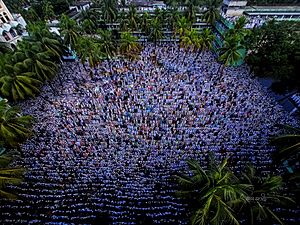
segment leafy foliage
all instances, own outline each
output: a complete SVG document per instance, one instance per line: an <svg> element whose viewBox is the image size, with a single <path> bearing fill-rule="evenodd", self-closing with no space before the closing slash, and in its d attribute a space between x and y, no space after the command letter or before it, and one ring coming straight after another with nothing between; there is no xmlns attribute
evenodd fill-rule
<svg viewBox="0 0 300 225"><path fill-rule="evenodd" d="M12 147L16 147L21 143L27 139L32 133L30 129L30 128L32 121L32 117L30 116L24 116L20 115L20 111L17 107L12 107L8 104L7 100L4 99L0 101L0 136L2 141L3 139L5 144Z"/></svg>
<svg viewBox="0 0 300 225"><path fill-rule="evenodd" d="M16 185L21 183L24 171L24 169L22 168L11 168L9 165L13 158L12 152L4 151L0 151L0 198L16 199L17 197L15 194L11 193L6 190L6 186L12 184Z"/></svg>
<svg viewBox="0 0 300 225"><path fill-rule="evenodd" d="M252 33L246 40L246 46L249 51L249 53L246 58L248 63L257 76L266 77L270 77L281 82L281 85L287 89L292 89L296 88L300 89L300 82L298 74L300 70L300 23L288 21L281 22L271 21L258 28L254 28Z"/></svg>

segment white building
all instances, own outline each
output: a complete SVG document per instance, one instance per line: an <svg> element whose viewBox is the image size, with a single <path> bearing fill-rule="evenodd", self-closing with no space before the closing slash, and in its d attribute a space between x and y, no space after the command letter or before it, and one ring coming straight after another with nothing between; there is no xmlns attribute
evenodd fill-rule
<svg viewBox="0 0 300 225"><path fill-rule="evenodd" d="M22 30L26 28L26 23L22 16L20 14L16 14L12 15L9 11L6 6L2 0L0 0L0 41L3 42L8 42L8 43L16 45L17 41L21 39Z"/></svg>

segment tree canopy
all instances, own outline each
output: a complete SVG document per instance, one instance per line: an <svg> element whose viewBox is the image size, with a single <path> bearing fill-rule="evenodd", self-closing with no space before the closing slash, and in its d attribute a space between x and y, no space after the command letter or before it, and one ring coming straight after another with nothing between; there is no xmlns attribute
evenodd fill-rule
<svg viewBox="0 0 300 225"><path fill-rule="evenodd" d="M246 39L246 46L249 50L246 59L249 64L257 76L264 77L270 77L281 82L283 89L292 89L296 88L300 89L300 81L298 77L298 73L300 70L300 23L288 21L281 22L275 21L271 21L258 28L254 28L251 35Z"/></svg>

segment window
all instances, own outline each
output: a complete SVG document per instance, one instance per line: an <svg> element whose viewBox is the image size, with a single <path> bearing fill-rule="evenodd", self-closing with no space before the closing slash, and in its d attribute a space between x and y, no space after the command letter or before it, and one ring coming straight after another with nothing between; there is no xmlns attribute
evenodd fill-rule
<svg viewBox="0 0 300 225"><path fill-rule="evenodd" d="M10 20L6 12L3 13L3 14L6 20L9 21L10 21Z"/></svg>
<svg viewBox="0 0 300 225"><path fill-rule="evenodd" d="M3 32L3 36L7 42L8 40L9 42L10 38L6 31Z"/></svg>
<svg viewBox="0 0 300 225"><path fill-rule="evenodd" d="M4 23L6 22L2 14L0 14L0 20L3 24Z"/></svg>
<svg viewBox="0 0 300 225"><path fill-rule="evenodd" d="M16 31L15 33L14 29L10 29L10 34L11 34L13 38L17 36Z"/></svg>

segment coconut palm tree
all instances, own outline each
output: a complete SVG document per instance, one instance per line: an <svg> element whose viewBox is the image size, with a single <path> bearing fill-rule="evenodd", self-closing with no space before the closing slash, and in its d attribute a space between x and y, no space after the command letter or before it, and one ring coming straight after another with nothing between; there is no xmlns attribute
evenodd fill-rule
<svg viewBox="0 0 300 225"><path fill-rule="evenodd" d="M198 32L194 29L190 29L192 30L187 31L183 37L182 38L180 43L180 47L185 49L186 52L183 58L183 61L181 62L184 62L186 55L188 51L192 51L196 48L195 47L199 41L198 40Z"/></svg>
<svg viewBox="0 0 300 225"><path fill-rule="evenodd" d="M278 146L279 150L275 153L274 158L276 161L280 161L282 162L289 159L297 157L298 154L299 156L300 150L300 129L295 127L287 126L289 125L284 125L284 127L288 133L284 135L282 135L272 139L272 143Z"/></svg>
<svg viewBox="0 0 300 225"><path fill-rule="evenodd" d="M75 20L71 19L67 16L64 14L63 13L60 20L60 24L61 34L63 38L64 42L65 45L69 46L73 51L75 48L75 47L77 44L79 36L78 31L79 29Z"/></svg>
<svg viewBox="0 0 300 225"><path fill-rule="evenodd" d="M129 27L131 31L137 31L138 27L139 17L137 13L137 10L135 5L131 4L129 7L129 10L127 15L128 17L128 27Z"/></svg>
<svg viewBox="0 0 300 225"><path fill-rule="evenodd" d="M24 116L20 115L20 111L19 109L15 107L11 107L6 99L4 99L0 101L0 136L2 141L3 139L5 144L11 147L16 147L21 143L27 139L32 133L30 129L32 121L32 117L30 116Z"/></svg>
<svg viewBox="0 0 300 225"><path fill-rule="evenodd" d="M185 3L186 9L185 14L187 18L190 22L194 23L196 19L196 14L201 1L197 0L186 0Z"/></svg>
<svg viewBox="0 0 300 225"><path fill-rule="evenodd" d="M120 18L118 19L120 24L120 31L124 32L129 30L128 26L129 22L127 14L122 10L119 14L118 17Z"/></svg>
<svg viewBox="0 0 300 225"><path fill-rule="evenodd" d="M90 75L93 80L93 74L97 74L97 67L101 61L104 57L104 53L102 51L101 53L101 48L100 44L96 42L97 41L89 37L81 37L78 42L76 46L76 50L82 64L86 70L85 63L87 61L91 69L94 69L94 72L90 71Z"/></svg>
<svg viewBox="0 0 300 225"><path fill-rule="evenodd" d="M43 1L43 9L44 19L47 20L51 20L55 18L55 14L53 6L49 1L45 1L44 3Z"/></svg>
<svg viewBox="0 0 300 225"><path fill-rule="evenodd" d="M96 28L96 26L94 22L90 19L84 19L81 24L82 30L85 32L83 33L89 34L93 34L95 32Z"/></svg>
<svg viewBox="0 0 300 225"><path fill-rule="evenodd" d="M136 59L140 52L141 48L140 44L137 42L138 38L133 36L132 34L128 32L125 32L121 34L121 36L119 48L119 52L125 56L131 59Z"/></svg>
<svg viewBox="0 0 300 225"><path fill-rule="evenodd" d="M245 26L247 23L246 17L243 16L239 18L238 19L234 24L234 27L230 29L227 31L225 36L238 36L240 39L241 43L243 42L245 38L250 32L250 30L246 29Z"/></svg>
<svg viewBox="0 0 300 225"><path fill-rule="evenodd" d="M179 37L179 42L180 42L182 38L187 31L191 29L191 25L190 21L188 21L186 17L182 16L182 18L181 16L177 22L175 30L175 35L174 35L176 39L176 36L178 33Z"/></svg>
<svg viewBox="0 0 300 225"><path fill-rule="evenodd" d="M154 43L156 48L157 42L157 41L161 40L163 37L162 29L160 20L159 20L157 16L153 21L152 19L151 27L150 36L149 34L150 40L152 40Z"/></svg>
<svg viewBox="0 0 300 225"><path fill-rule="evenodd" d="M212 25L214 25L216 20L220 18L220 14L219 9L222 2L222 0L207 0L204 4L206 8L205 12L203 14L203 19L208 23Z"/></svg>
<svg viewBox="0 0 300 225"><path fill-rule="evenodd" d="M229 37L225 38L223 45L219 50L219 55L220 53L219 60L224 64L221 64L218 70L221 75L225 66L233 66L237 64L240 59L242 59L242 55L240 52L240 51L245 48L240 44L239 37L237 36L232 36L234 37Z"/></svg>
<svg viewBox="0 0 300 225"><path fill-rule="evenodd" d="M242 174L241 182L251 185L253 187L248 193L249 196L245 199L248 200L242 204L240 208L239 215L242 215L240 219L247 219L247 224L251 225L255 225L259 223L263 224L265 222L274 220L275 223L285 224L281 220L272 209L285 205L290 204L295 202L291 198L280 195L280 190L283 185L282 179L280 176L268 175L266 178L257 173L253 166L248 165L246 168L246 172Z"/></svg>
<svg viewBox="0 0 300 225"><path fill-rule="evenodd" d="M111 59L115 54L115 50L116 50L114 41L113 40L112 36L112 32L107 30L97 30L97 34L99 34L99 39L95 40L100 44L101 48L101 50L108 59Z"/></svg>
<svg viewBox="0 0 300 225"><path fill-rule="evenodd" d="M45 22L39 22L37 23L32 23L28 24L27 29L29 36L30 37L25 40L38 44L42 47L44 51L49 51L49 52L56 60L54 61L60 61L60 59L67 50L67 48L63 45L63 41L60 36L54 34L50 32Z"/></svg>
<svg viewBox="0 0 300 225"><path fill-rule="evenodd" d="M105 30L98 30L97 32L101 38L97 39L97 43L99 43L101 48L101 52L103 53L103 57L107 59L110 66L110 68L112 73L112 69L111 65L110 60L115 54L116 50L115 42L113 40L111 31Z"/></svg>
<svg viewBox="0 0 300 225"><path fill-rule="evenodd" d="M170 10L169 8L168 15L168 20L167 20L169 23L169 29L173 31L175 31L177 22L179 20L180 16L179 12L177 8L171 8Z"/></svg>
<svg viewBox="0 0 300 225"><path fill-rule="evenodd" d="M149 12L145 12L141 15L140 19L140 23L141 31L144 32L144 33L147 37L150 33L150 21L151 19L149 14L147 13Z"/></svg>
<svg viewBox="0 0 300 225"><path fill-rule="evenodd" d="M198 40L195 45L196 45L195 48L198 49L198 53L195 59L195 61L199 57L201 53L212 49L214 40L216 39L215 35L212 33L211 29L207 28L204 28L200 34L199 38L196 40Z"/></svg>
<svg viewBox="0 0 300 225"><path fill-rule="evenodd" d="M10 62L6 62L0 71L1 72L0 79L0 93L4 96L14 101L22 100L28 97L34 97L40 92L39 88L42 84L42 82L35 78L35 72L28 72L28 68L21 62L10 64Z"/></svg>
<svg viewBox="0 0 300 225"><path fill-rule="evenodd" d="M102 16L105 22L108 23L114 22L117 18L118 11L117 2L116 0L102 0L98 1L96 0L96 1L100 7L102 14Z"/></svg>
<svg viewBox="0 0 300 225"><path fill-rule="evenodd" d="M24 65L28 70L28 71L33 72L35 73L35 77L42 82L47 81L53 79L58 71L58 66L54 63L52 62L51 57L49 51L43 51L43 49L39 45L24 41L18 47L18 51L14 53L13 58L17 59L16 60L16 61L20 61L21 60Z"/></svg>
<svg viewBox="0 0 300 225"><path fill-rule="evenodd" d="M12 199L16 199L17 197L15 194L11 193L6 190L6 186L11 184L16 185L21 183L24 171L24 169L22 168L13 168L9 167L9 165L12 160L12 154L0 148L0 198ZM0 104L1 106L1 101Z"/></svg>
<svg viewBox="0 0 300 225"><path fill-rule="evenodd" d="M182 190L178 192L179 196L189 199L192 204L192 206L195 210L191 221L193 225L222 224L234 224L238 225L240 224L234 211L232 202L236 201L245 202L247 195L247 191L251 189L251 185L245 184L241 184L238 179L227 167L227 158L218 166L213 159L209 159L209 165L205 171L196 160L188 160L187 162L189 169L189 175L180 175L176 176L180 185Z"/></svg>

